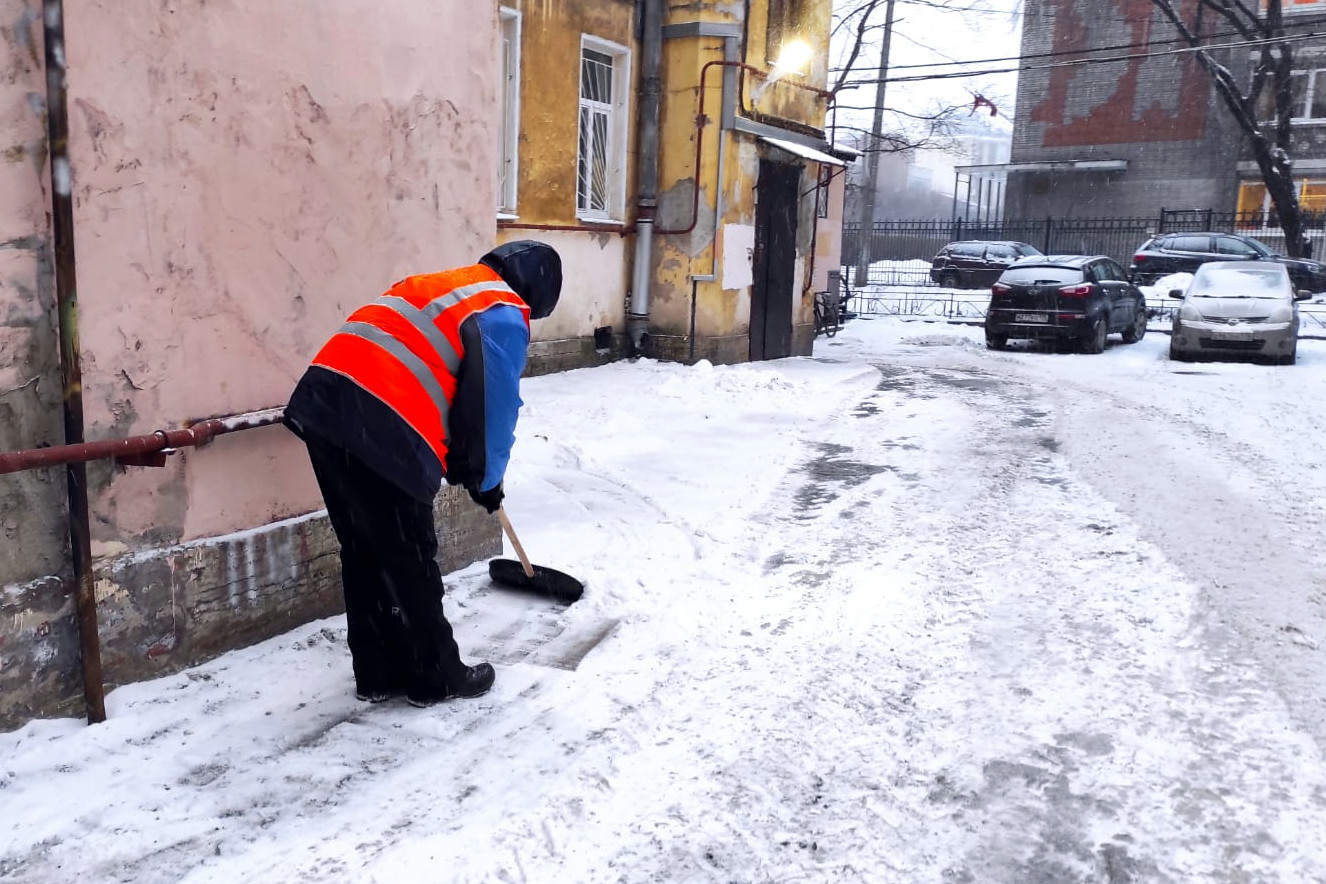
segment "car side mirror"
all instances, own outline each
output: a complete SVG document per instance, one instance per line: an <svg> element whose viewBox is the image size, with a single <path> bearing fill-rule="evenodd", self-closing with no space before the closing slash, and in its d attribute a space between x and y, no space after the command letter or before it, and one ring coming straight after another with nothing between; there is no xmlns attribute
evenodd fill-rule
<svg viewBox="0 0 1326 884"><path fill-rule="evenodd" d="M1296 291L1294 299L1297 301L1307 300L1313 297L1313 292L1301 289Z"/></svg>
<svg viewBox="0 0 1326 884"><path fill-rule="evenodd" d="M1168 296L1171 298L1176 298L1180 299L1184 297L1184 291L1179 289L1173 289L1168 292Z"/></svg>

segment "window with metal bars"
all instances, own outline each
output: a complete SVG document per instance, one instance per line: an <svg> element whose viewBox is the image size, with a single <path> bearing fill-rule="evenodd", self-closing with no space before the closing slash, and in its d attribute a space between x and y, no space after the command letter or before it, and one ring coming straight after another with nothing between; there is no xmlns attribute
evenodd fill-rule
<svg viewBox="0 0 1326 884"><path fill-rule="evenodd" d="M611 215L614 191L617 109L614 93L618 59L609 53L588 47L582 47L578 132L579 136L577 175L577 211L581 216L607 218Z"/></svg>

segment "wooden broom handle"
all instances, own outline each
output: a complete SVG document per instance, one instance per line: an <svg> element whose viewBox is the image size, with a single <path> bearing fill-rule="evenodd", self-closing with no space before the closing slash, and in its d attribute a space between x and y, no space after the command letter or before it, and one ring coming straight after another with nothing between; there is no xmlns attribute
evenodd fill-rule
<svg viewBox="0 0 1326 884"><path fill-rule="evenodd" d="M513 545L522 565L527 578L534 578L534 570L522 546L515 533L510 521L500 504L496 513L503 529Z"/></svg>

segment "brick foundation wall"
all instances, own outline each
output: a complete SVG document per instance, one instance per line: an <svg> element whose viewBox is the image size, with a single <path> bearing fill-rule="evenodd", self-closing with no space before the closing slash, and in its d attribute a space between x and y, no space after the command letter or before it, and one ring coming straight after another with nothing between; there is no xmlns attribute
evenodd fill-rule
<svg viewBox="0 0 1326 884"><path fill-rule="evenodd" d="M626 353L626 335L613 333L610 346L603 352L598 351L593 336L532 342L528 350L525 376L535 376L573 369L602 365L620 358Z"/></svg>
<svg viewBox="0 0 1326 884"><path fill-rule="evenodd" d="M660 360L688 363L707 360L714 364L735 364L749 361L749 335L743 334L726 336L696 336L693 360L689 339L683 335L651 335L649 339L649 355Z"/></svg>
<svg viewBox="0 0 1326 884"><path fill-rule="evenodd" d="M714 364L736 364L750 361L750 342L748 334L720 336L696 336L694 358L690 358L690 339L683 335L654 335L650 337L650 355L661 360L687 363L704 359ZM808 356L812 354L815 335L813 324L793 325L791 347L793 356Z"/></svg>
<svg viewBox="0 0 1326 884"><path fill-rule="evenodd" d="M271 638L307 621L342 613L338 545L324 513L316 513L225 536L99 561L94 574L104 679L107 688L172 673L228 651ZM21 585L0 588L0 620L6 627L0 638L0 730L11 729L34 717L82 714L83 689L72 580L52 576ZM458 489L445 487L434 505L439 531L439 560L444 574L502 553L500 525Z"/></svg>

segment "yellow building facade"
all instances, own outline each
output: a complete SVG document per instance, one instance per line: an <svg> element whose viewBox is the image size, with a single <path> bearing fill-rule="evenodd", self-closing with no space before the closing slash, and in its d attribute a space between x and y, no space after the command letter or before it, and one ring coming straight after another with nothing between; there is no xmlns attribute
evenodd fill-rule
<svg viewBox="0 0 1326 884"><path fill-rule="evenodd" d="M836 269L841 212L841 165L825 140L830 0L758 0L672 4L657 0L520 0L501 9L508 89L504 100L498 216L499 240L537 237L563 253L565 284L559 311L536 327L533 361L549 369L627 353L688 361L734 362L809 353L813 339L812 292L827 288L827 270Z"/></svg>

